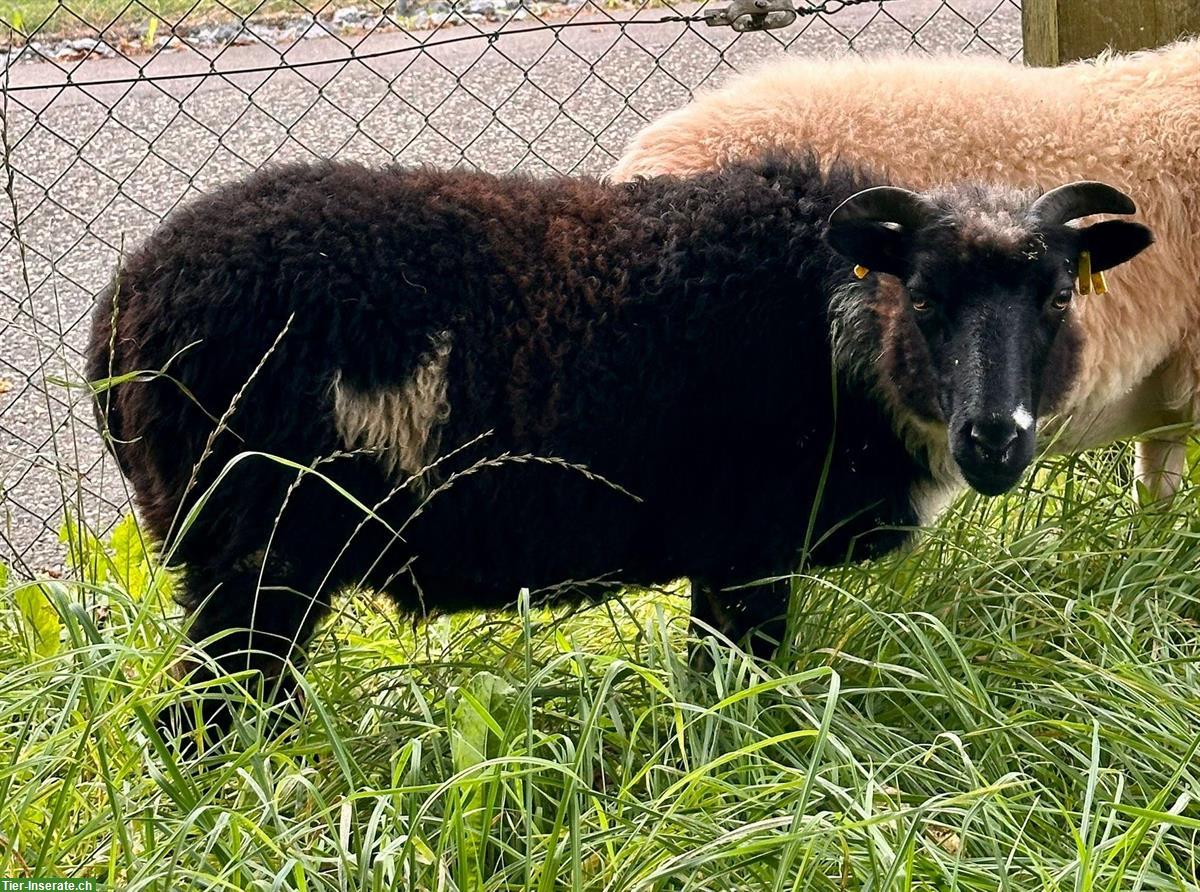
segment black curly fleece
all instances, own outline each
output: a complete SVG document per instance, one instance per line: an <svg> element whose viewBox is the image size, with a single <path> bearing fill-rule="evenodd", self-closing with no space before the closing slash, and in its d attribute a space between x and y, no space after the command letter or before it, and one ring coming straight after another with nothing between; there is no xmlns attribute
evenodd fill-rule
<svg viewBox="0 0 1200 892"><path fill-rule="evenodd" d="M117 385L98 399L145 524L155 537L170 541L182 515L239 451L264 452L307 466L340 450L330 393L335 376L362 393L403 386L436 335L449 337L448 420L441 429L441 453L489 434L438 469L441 480L487 456L532 454L585 466L642 501L559 465L507 462L458 479L394 537L377 521L358 529L363 513L326 483L260 457L242 459L217 487L174 552L185 571L182 600L193 611L220 583L192 634L248 625L256 595L255 628L304 640L338 589L365 580L413 612L512 605L520 587L544 589L573 579L652 584L683 576L716 588L792 572L807 542L817 564L868 556L897 547L916 518L909 491L930 477L921 457L908 453L873 394L833 376L829 319L832 291L855 280L821 235L835 205L872 182L862 172L839 166L824 174L813 159L779 159L685 179L661 178L619 186L581 178L550 179L331 163L270 169L181 208L129 258L96 312L90 351L92 379L166 367L168 376ZM358 454L321 463L317 469L369 506L383 500L394 485L375 456ZM215 425L290 319L292 323L243 394L186 499L183 494ZM403 527L420 498L404 488L379 509L392 531ZM557 589L556 600L595 596L613 587L605 582ZM755 615L782 611L778 587L756 608Z"/></svg>

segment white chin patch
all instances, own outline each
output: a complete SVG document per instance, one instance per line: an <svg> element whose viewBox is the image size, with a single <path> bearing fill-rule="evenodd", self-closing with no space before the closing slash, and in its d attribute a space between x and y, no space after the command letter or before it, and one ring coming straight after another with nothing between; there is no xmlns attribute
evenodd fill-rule
<svg viewBox="0 0 1200 892"><path fill-rule="evenodd" d="M1034 419L1030 412L1023 405L1019 405L1012 415L1012 419L1019 429L1023 431L1028 430L1033 425Z"/></svg>

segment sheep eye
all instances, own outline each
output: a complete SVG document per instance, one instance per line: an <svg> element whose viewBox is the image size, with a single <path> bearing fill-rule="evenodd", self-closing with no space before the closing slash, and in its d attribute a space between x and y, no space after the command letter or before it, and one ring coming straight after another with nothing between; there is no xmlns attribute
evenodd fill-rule
<svg viewBox="0 0 1200 892"><path fill-rule="evenodd" d="M924 296L910 295L910 303L913 309L918 312L926 312L932 308L932 304L930 300Z"/></svg>
<svg viewBox="0 0 1200 892"><path fill-rule="evenodd" d="M1060 310L1066 309L1070 304L1073 298L1073 290L1068 288L1059 291L1054 297L1052 302L1055 309Z"/></svg>

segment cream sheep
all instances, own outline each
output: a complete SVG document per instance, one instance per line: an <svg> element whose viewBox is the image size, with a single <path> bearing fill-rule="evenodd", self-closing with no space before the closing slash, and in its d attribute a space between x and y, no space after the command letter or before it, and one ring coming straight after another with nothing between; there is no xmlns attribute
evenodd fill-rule
<svg viewBox="0 0 1200 892"><path fill-rule="evenodd" d="M1079 450L1154 431L1138 443L1136 476L1156 497L1173 494L1183 474L1186 436L1200 412L1200 40L1191 38L1157 50L1128 55L1106 53L1094 60L1052 69L1024 68L998 60L896 57L826 61L787 59L738 77L642 129L610 175L618 180L664 173L691 173L773 150L810 146L827 158L839 156L876 165L896 180L918 189L953 179L992 179L1019 186L1048 186L1080 178L1104 179L1135 196L1144 221L1156 232L1157 245L1111 275L1111 293L1076 302L1085 339L1082 369L1068 404L1071 414L1052 449Z"/></svg>

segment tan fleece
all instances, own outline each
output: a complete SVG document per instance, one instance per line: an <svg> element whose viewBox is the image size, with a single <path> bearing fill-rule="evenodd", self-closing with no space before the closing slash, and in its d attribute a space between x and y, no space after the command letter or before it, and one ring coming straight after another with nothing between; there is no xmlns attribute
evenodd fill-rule
<svg viewBox="0 0 1200 892"><path fill-rule="evenodd" d="M1200 39L1190 39L1157 50L1128 55L1103 54L1097 59L1053 69L1024 68L1003 61L947 57L880 57L831 61L786 59L740 76L642 129L610 175L619 180L664 173L690 173L771 151L812 147L827 160L837 156L870 163L902 185L919 188L953 180L980 179L1047 188L1080 179L1100 179L1129 193L1137 202L1140 219L1153 229L1157 243L1131 262L1109 273L1110 294L1077 299L1074 311L1085 333L1080 375L1066 408L1071 417L1056 448L1079 450L1156 428L1200 418ZM1139 452L1139 472L1158 493L1170 490L1180 468L1153 467L1155 462L1181 463L1181 450L1158 447Z"/></svg>

